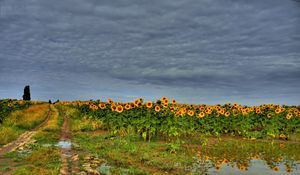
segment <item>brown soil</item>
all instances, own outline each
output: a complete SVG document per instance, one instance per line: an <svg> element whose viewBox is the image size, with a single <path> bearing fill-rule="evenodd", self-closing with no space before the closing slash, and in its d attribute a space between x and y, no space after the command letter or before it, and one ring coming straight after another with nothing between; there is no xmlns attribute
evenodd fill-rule
<svg viewBox="0 0 300 175"><path fill-rule="evenodd" d="M27 131L20 135L16 140L5 145L1 148L0 149L0 157L7 153L15 150L20 147L24 145L29 141L30 141L33 135L35 135L35 133L47 123L51 116L51 112L52 112L50 108L49 109L46 119L40 124L30 131Z"/></svg>

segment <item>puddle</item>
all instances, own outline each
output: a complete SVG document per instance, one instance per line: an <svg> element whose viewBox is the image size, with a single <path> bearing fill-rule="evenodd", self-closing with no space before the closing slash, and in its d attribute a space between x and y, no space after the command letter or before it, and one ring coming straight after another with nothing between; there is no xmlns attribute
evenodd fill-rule
<svg viewBox="0 0 300 175"><path fill-rule="evenodd" d="M267 175L280 174L284 174L299 175L300 173L300 162L295 162L292 169L284 163L279 163L275 165L269 165L263 160L250 160L249 165L244 167L241 165L236 164L228 165L221 165L217 170L215 167L208 169L207 174L226 174L237 175L242 174L253 175L262 174Z"/></svg>
<svg viewBox="0 0 300 175"><path fill-rule="evenodd" d="M230 174L235 175L244 174L251 175L262 174L266 175L277 174L289 174L293 175L300 174L300 144L298 143L291 144L285 143L261 142L226 141L228 142L217 143L213 145L207 147L200 151L197 156L190 171L195 172L199 171L204 172L208 174Z"/></svg>
<svg viewBox="0 0 300 175"><path fill-rule="evenodd" d="M72 143L70 141L66 141L62 140L63 141L59 141L57 145L59 147L65 149L71 149Z"/></svg>

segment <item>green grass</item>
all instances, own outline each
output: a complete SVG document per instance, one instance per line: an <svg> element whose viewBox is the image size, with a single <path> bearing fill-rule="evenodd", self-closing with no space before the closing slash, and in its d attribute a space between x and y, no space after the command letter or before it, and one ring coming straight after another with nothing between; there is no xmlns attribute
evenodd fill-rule
<svg viewBox="0 0 300 175"><path fill-rule="evenodd" d="M24 129L21 129L17 127L11 126L0 126L0 146L3 145L4 145L14 140L16 140L21 133L24 132Z"/></svg>
<svg viewBox="0 0 300 175"><path fill-rule="evenodd" d="M35 127L43 121L44 121L47 116L48 106L48 105L43 104L45 105L33 105L28 108L23 110L19 110L12 113L7 117L5 119L3 122L4 123L0 125L0 146L8 143L12 141L17 139L22 133Z"/></svg>
<svg viewBox="0 0 300 175"><path fill-rule="evenodd" d="M109 165L113 166L112 170L120 171L122 169L130 169L130 171L136 171L142 174L162 173L166 171L175 173L179 173L184 171L184 167L192 164L193 158L196 154L192 151L186 150L180 146L176 148L176 152L173 151L173 147L168 143L164 142L144 142L137 136L115 137L110 137L107 135L96 136L89 133L84 133L80 132L74 135L74 141L79 144L78 151L87 151L92 154L100 157L108 161ZM177 167L178 164L182 167Z"/></svg>

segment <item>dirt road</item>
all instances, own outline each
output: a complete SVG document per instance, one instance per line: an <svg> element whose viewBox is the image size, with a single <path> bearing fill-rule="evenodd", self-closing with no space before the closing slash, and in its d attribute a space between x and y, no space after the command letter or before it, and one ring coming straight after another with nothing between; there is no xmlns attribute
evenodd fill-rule
<svg viewBox="0 0 300 175"><path fill-rule="evenodd" d="M79 165L79 160L78 156L72 148L71 138L71 134L69 120L69 116L66 116L64 113L64 122L61 129L61 136L60 140L59 145L61 149L62 169L61 167L60 173L63 175L66 175L77 174L80 172Z"/></svg>

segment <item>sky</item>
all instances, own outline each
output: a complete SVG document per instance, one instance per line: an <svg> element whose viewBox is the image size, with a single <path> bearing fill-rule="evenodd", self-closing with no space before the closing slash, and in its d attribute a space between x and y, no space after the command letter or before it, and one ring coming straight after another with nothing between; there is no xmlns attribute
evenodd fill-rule
<svg viewBox="0 0 300 175"><path fill-rule="evenodd" d="M153 101L163 96L175 99L180 103L215 104L223 104L228 102L249 105L268 103L295 105L300 105L300 1L295 0L161 0L38 0L0 0L0 98L22 98L24 86L30 85L32 99L41 100L80 100L99 99L104 101L108 96L117 101L130 101L139 97Z"/></svg>

